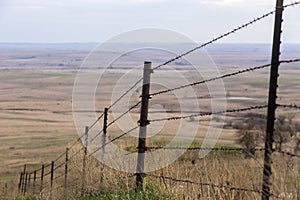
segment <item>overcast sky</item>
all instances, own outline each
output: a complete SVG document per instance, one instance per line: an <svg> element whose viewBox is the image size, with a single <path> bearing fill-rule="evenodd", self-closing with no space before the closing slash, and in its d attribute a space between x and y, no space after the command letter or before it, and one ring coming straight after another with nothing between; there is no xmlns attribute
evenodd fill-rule
<svg viewBox="0 0 300 200"><path fill-rule="evenodd" d="M120 33L141 28L160 28L172 30L183 34L198 42L204 42L256 17L275 8L275 0L172 0L0 0L0 42L102 42ZM272 40L273 24L274 16L272 16L240 32L229 37L221 42L229 42L270 43ZM290 43L300 43L300 5L285 10L283 32L283 42ZM285 4L290 3L292 0L286 0Z"/></svg>

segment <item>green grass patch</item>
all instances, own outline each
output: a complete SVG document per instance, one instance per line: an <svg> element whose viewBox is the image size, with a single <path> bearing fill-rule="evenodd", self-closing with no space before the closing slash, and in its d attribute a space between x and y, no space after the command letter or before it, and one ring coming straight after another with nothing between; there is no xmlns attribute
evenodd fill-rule
<svg viewBox="0 0 300 200"><path fill-rule="evenodd" d="M145 186L144 190L140 190L136 191L135 189L129 190L121 190L113 192L109 191L101 191L96 195L97 196L80 198L80 200L143 200L164 199L173 199L168 192L160 188L155 184L145 179Z"/></svg>

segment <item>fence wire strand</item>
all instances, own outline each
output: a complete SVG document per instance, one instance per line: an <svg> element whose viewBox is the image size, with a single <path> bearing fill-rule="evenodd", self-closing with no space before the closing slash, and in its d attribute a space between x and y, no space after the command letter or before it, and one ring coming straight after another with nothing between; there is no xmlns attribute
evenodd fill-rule
<svg viewBox="0 0 300 200"><path fill-rule="evenodd" d="M233 76L234 76L248 72L250 72L266 68L271 66L273 64L267 64L259 66L258 66L241 70L235 72L229 73L219 76L204 80L199 81L192 83L184 85L169 89L164 90L150 94L149 96L155 96L173 91L182 89L206 83L214 81L221 79L227 78ZM300 59L293 59L291 60L283 60L278 63L287 63L300 62Z"/></svg>
<svg viewBox="0 0 300 200"><path fill-rule="evenodd" d="M299 155L289 152L278 150L274 149L276 150L272 150L275 152L286 155L291 157L295 157L300 158L300 155Z"/></svg>
<svg viewBox="0 0 300 200"><path fill-rule="evenodd" d="M197 114L196 114L181 116L174 117L164 118L150 120L150 122L154 122L165 121L177 120L189 118L194 117L200 117L209 116L217 114L234 113L248 111L260 109L264 109L268 107L267 105L257 105L259 106L254 106L238 109L234 109L221 111L211 112L201 112Z"/></svg>
<svg viewBox="0 0 300 200"><path fill-rule="evenodd" d="M295 104L285 105L287 104L277 104L277 107L285 108L294 109L300 109L300 106L299 106Z"/></svg>
<svg viewBox="0 0 300 200"><path fill-rule="evenodd" d="M107 128L111 126L111 125L115 123L127 114L132 110L137 107L137 106L141 104L141 101L138 102L129 108L128 110L121 114L115 119L107 125ZM94 136L90 141L91 142L92 142L99 136L103 133L103 130L102 130Z"/></svg>
<svg viewBox="0 0 300 200"><path fill-rule="evenodd" d="M121 138L130 133L140 127L138 126L135 127L124 133L111 140L107 142L103 145L98 148L89 155L91 156L93 155L104 147L113 142Z"/></svg>

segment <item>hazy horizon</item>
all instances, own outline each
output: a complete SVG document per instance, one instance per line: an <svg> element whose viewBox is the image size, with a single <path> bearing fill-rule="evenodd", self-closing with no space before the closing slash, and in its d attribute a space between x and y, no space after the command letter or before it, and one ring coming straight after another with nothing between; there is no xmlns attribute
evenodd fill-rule
<svg viewBox="0 0 300 200"><path fill-rule="evenodd" d="M1 33L0 42L20 43L60 43L103 42L118 34L138 29L149 28L165 29L180 33L195 41L208 41L266 13L274 10L276 1L264 0L255 0L250 3L245 0L218 0L214 1L204 0L191 0L183 3L177 0L125 0L121 1L113 0L57 0L53 1L47 0L29 0L25 2L20 0L9 1L5 0L0 2L0 25ZM273 30L274 14L222 40L219 40L223 43L271 43L273 38ZM295 6L284 9L284 18L282 40L283 43L300 43L300 39L299 35L300 29L299 21L300 17L300 6ZM284 3L288 4L294 1L289 0Z"/></svg>

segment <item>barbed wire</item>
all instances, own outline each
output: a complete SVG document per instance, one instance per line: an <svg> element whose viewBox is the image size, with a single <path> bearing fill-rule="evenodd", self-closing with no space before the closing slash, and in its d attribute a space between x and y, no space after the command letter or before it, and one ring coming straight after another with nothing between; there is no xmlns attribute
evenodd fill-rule
<svg viewBox="0 0 300 200"><path fill-rule="evenodd" d="M266 105L257 105L259 106L254 106L238 109L234 109L221 111L211 112L201 112L197 114L195 114L183 116L174 117L164 118L149 120L151 122L168 121L173 120L177 120L189 118L194 117L199 117L210 116L216 114L234 113L239 112L255 110L259 109L263 109L269 107Z"/></svg>
<svg viewBox="0 0 300 200"><path fill-rule="evenodd" d="M55 167L53 170L54 172L58 169L65 165L67 163L65 162L62 163L56 166Z"/></svg>
<svg viewBox="0 0 300 200"><path fill-rule="evenodd" d="M299 106L295 104L286 105L284 104L277 104L277 107L287 108L294 109L300 109L300 106Z"/></svg>
<svg viewBox="0 0 300 200"><path fill-rule="evenodd" d="M194 86L214 81L221 79L227 78L233 76L234 76L248 72L251 72L257 70L266 68L271 66L273 64L269 63L271 64L267 64L250 68L245 69L230 73L229 73L219 76L203 80L180 86L173 88L164 90L150 94L148 95L151 96L155 96L173 91L181 89L188 87ZM278 62L280 63L287 63L300 62L300 59L292 59L290 60L284 60Z"/></svg>
<svg viewBox="0 0 300 200"><path fill-rule="evenodd" d="M228 186L230 185L219 185L211 183L196 182L191 180L186 180L178 179L171 177L160 175L145 174L144 176L153 177L153 178L166 179L175 182L186 183L198 185L213 187L218 188L222 188L232 190L248 192L263 193L263 191L262 190L254 189L243 188ZM272 194L270 195L273 196L277 198L280 198L276 195Z"/></svg>
<svg viewBox="0 0 300 200"><path fill-rule="evenodd" d="M140 127L138 126L135 127L124 133L111 140L107 142L103 145L102 145L90 154L91 157L93 155L107 145L123 137L133 131L137 129L138 128Z"/></svg>
<svg viewBox="0 0 300 200"><path fill-rule="evenodd" d="M159 68L175 61L197 50L205 47L221 39L230 35L255 23L275 13L275 11L271 11L269 12L264 14L240 26L239 26L228 32L207 42L190 50L179 55L173 58L172 58L165 62L153 68L153 70L155 70ZM141 78L136 82L127 90L114 102L108 107L109 110L120 101L133 89L144 79L142 78ZM292 5L286 5L286 7L292 6ZM293 3L293 7L295 4L296 6L296 3Z"/></svg>
<svg viewBox="0 0 300 200"><path fill-rule="evenodd" d="M275 11L271 11L263 15L228 32L201 45L194 48L171 59L155 67L154 70L166 65L189 54L193 52L217 41L238 31L275 13ZM241 109L237 109L215 112L206 112L185 116L166 118L151 120L151 122L170 120L175 120L187 118L197 116L209 116L215 114L220 114L228 112L236 112L249 111L249 110L266 108L268 106L255 106ZM236 190L256 192L262 193L262 190L255 190L243 188L239 188L226 186L222 185L218 185L207 183L199 183L188 180L181 180L163 176L155 176L157 178L163 178L179 182L184 182L196 184L206 185L210 186L215 187L227 188L231 190ZM195 85L235 75L264 68L270 66L270 64L266 65L250 68L233 73L223 75L222 77L218 77L198 82L192 84ZM144 79L142 77L131 87L124 93L114 102L110 105L108 109L110 109L115 105L135 87ZM128 131L106 143L103 146L105 146L112 142L121 138L139 127L140 126L136 126ZM285 105L277 104L277 106L285 108L299 109L300 107L294 104L289 105ZM243 150L245 149L239 148L232 149L224 148L210 148L210 150L222 151L223 150ZM276 151L276 152L288 155L294 157L300 157L300 156L289 152L280 151ZM285 8L297 5L300 5L300 0L283 6ZM101 114L93 124L89 126L89 130L94 127L97 122L102 118L104 114ZM280 61L280 63L284 63L299 62L300 59L294 59L296 60ZM74 147L84 136L84 134L78 138L75 143L71 145L70 149ZM111 125L131 110L131 109L121 115L115 120L108 125ZM69 159L72 159L85 148L81 148L81 149L71 156ZM56 162L66 154L62 153L53 161ZM62 163L55 167L54 170L55 171L66 163ZM198 149L209 150L206 148L199 148L188 148L188 150L193 150ZM161 94L162 90L161 92L150 94L153 96ZM44 173L44 178L51 173L52 172ZM52 165L50 164L44 165L44 169ZM91 154L92 155L102 148L102 146ZM43 169L41 168L34 171L37 172ZM265 149L256 149L254 150L261 151ZM146 147L149 148L161 148L159 147ZM132 108L133 110L140 102ZM171 91L178 88L174 88L169 91ZM179 89L184 88L182 85ZM154 175L150 176L154 177Z"/></svg>
<svg viewBox="0 0 300 200"><path fill-rule="evenodd" d="M289 4L284 5L283 8L292 7L296 5L299 5L300 3L300 1L295 1L297 2L293 2Z"/></svg>
<svg viewBox="0 0 300 200"><path fill-rule="evenodd" d="M258 17L242 25L237 27L232 30L227 32L228 33L222 34L222 35L207 42L188 51L177 56L153 68L153 70L155 70L170 63L183 57L197 50L205 47L212 43L216 42L221 39L228 36L257 22L275 13L275 10L273 10ZM137 81L127 90L115 101L108 107L108 111L109 110L120 101L134 88L144 79L142 78L141 78ZM294 6L300 4L300 2L298 1L282 6L285 8L292 6Z"/></svg>
<svg viewBox="0 0 300 200"><path fill-rule="evenodd" d="M114 106L120 101L133 89L144 79L142 78L141 78L136 82L127 90L114 102L108 107L108 111L109 110Z"/></svg>
<svg viewBox="0 0 300 200"><path fill-rule="evenodd" d="M64 152L62 153L53 161L56 162L62 158L64 156L65 156L66 153Z"/></svg>
<svg viewBox="0 0 300 200"><path fill-rule="evenodd" d="M223 147L210 148L198 147L177 147L159 146L151 146L149 147L145 147L145 150L150 150L154 149L154 150L158 149L177 150L181 150L179 149L192 151L195 150L202 150L219 151L263 151L266 149L262 148L241 148Z"/></svg>
<svg viewBox="0 0 300 200"><path fill-rule="evenodd" d="M300 158L300 155L295 154L290 152L286 152L281 150L273 149L273 151L279 153L293 157L297 157Z"/></svg>
<svg viewBox="0 0 300 200"><path fill-rule="evenodd" d="M107 125L107 128L123 117L125 115L135 108L142 103L141 102L140 100L139 102L138 102L134 105L130 107L127 111L123 113L118 117L111 122Z"/></svg>
<svg viewBox="0 0 300 200"><path fill-rule="evenodd" d="M254 23L259 21L269 16L274 14L275 12L276 11L271 11L267 13L266 13L259 17L255 18L255 19L248 22L242 25L237 27L230 31L227 31L229 32L223 34L218 37L214 38L211 40L205 43L190 50L175 57L159 65L152 70L155 70L163 66L167 65L172 62L181 58L197 50L205 47L215 42L232 34L249 26L250 25L254 24Z"/></svg>
<svg viewBox="0 0 300 200"><path fill-rule="evenodd" d="M73 145L72 143L70 147L69 145L69 149L72 149L75 145L81 141L81 140L85 135L86 134L82 134L74 143L73 141Z"/></svg>
<svg viewBox="0 0 300 200"><path fill-rule="evenodd" d="M104 113L102 113L96 120L93 124L88 127L88 131L92 129L97 123L97 122L101 120L101 119L104 115Z"/></svg>
<svg viewBox="0 0 300 200"><path fill-rule="evenodd" d="M74 157L78 155L81 151L83 151L85 147L83 145L78 151L69 157L69 160L73 159Z"/></svg>
<svg viewBox="0 0 300 200"><path fill-rule="evenodd" d="M98 136L100 136L103 132L103 130L102 130L94 136L90 141L91 144Z"/></svg>
<svg viewBox="0 0 300 200"><path fill-rule="evenodd" d="M142 103L141 102L140 100L139 102L138 102L132 106L126 111L120 115L115 119L107 125L107 128L111 126L113 124L119 120L128 113ZM90 141L91 142L92 142L99 136L103 133L103 130L102 130L94 136Z"/></svg>

